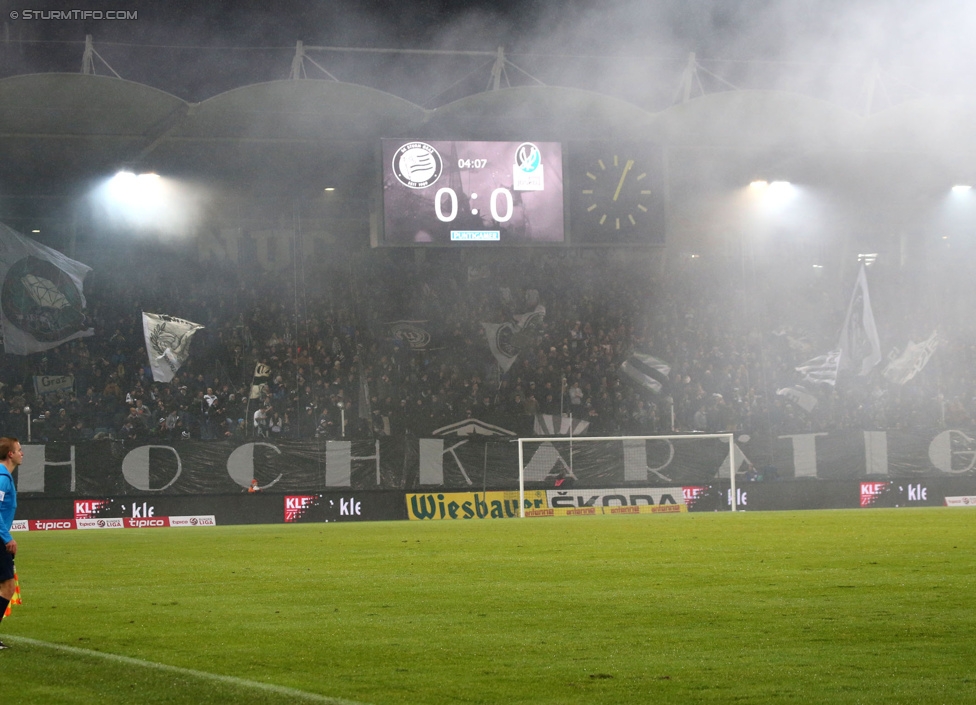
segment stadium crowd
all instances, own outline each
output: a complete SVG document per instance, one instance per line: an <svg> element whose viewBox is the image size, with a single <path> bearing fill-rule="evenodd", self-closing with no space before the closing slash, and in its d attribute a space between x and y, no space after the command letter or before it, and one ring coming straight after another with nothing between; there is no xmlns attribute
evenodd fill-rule
<svg viewBox="0 0 976 705"><path fill-rule="evenodd" d="M382 250L360 253L340 265L293 273L242 274L167 252L129 254L127 260L97 263L85 291L95 334L30 356L5 355L0 400L0 433L40 441L78 441L103 438L126 439L321 438L426 435L455 422L472 419L531 435L537 415L570 415L592 435L737 431L761 433L930 426L969 426L974 411L973 342L968 325L945 331L935 361L904 386L885 381L880 364L868 377L841 377L835 386L804 383L795 367L831 348L843 319L854 271L849 278L748 271L730 262L687 258L662 266L651 257L610 250L539 252L517 250L474 259L457 252L431 252L421 260ZM872 280L875 315L891 346L927 337L935 326L927 298L906 290L879 268ZM171 314L205 325L193 338L190 358L171 383L153 382L143 335L141 311ZM669 382L657 395L632 386L620 371L621 363L637 350L670 364ZM504 372L488 343L482 323L523 322L541 303L546 313L513 330L514 363ZM71 388L51 394L36 394L33 379L44 376L71 376ZM811 410L776 391L800 383L817 399ZM396 336L394 323L408 321L413 336Z"/></svg>

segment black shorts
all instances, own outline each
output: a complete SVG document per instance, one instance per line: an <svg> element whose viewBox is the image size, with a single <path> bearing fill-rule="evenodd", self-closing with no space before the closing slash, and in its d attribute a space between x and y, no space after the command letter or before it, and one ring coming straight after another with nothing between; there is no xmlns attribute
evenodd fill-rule
<svg viewBox="0 0 976 705"><path fill-rule="evenodd" d="M14 556L7 551L5 546L0 543L0 582L4 582L13 579L15 574Z"/></svg>

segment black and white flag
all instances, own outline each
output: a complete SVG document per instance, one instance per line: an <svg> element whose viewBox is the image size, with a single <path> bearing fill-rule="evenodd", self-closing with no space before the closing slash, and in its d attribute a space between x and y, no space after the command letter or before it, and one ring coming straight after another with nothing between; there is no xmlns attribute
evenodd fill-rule
<svg viewBox="0 0 976 705"><path fill-rule="evenodd" d="M819 356L810 360L795 368L802 376L803 381L818 384L828 384L832 386L836 384L839 362L841 354L840 350L835 350Z"/></svg>
<svg viewBox="0 0 976 705"><path fill-rule="evenodd" d="M670 393L669 381L670 365L666 362L654 356L634 352L621 364L620 373L641 390L653 394Z"/></svg>
<svg viewBox="0 0 976 705"><path fill-rule="evenodd" d="M490 351L495 358L502 372L507 372L514 363L523 347L527 344L532 334L542 326L546 310L542 304L536 304L533 310L526 313L513 316L513 322L498 323L481 323L486 335Z"/></svg>
<svg viewBox="0 0 976 705"><path fill-rule="evenodd" d="M514 315L515 326L518 330L540 328L542 325L546 311L546 307L541 304L537 304L531 311L521 314Z"/></svg>
<svg viewBox="0 0 976 705"><path fill-rule="evenodd" d="M83 281L92 268L25 237L5 225L0 224L0 285L2 289L2 303L0 317L5 353L25 355L54 348L64 342L94 335L94 330L86 313L86 302L83 292Z"/></svg>
<svg viewBox="0 0 976 705"><path fill-rule="evenodd" d="M146 346L154 381L161 382L170 382L184 362L188 359L190 345L193 334L205 326L182 319L166 315L143 312L143 323Z"/></svg>
<svg viewBox="0 0 976 705"><path fill-rule="evenodd" d="M430 349L432 337L430 331L429 322L425 320L398 320L388 324L389 334L396 343L404 345L410 350L419 351Z"/></svg>
<svg viewBox="0 0 976 705"><path fill-rule="evenodd" d="M851 299L838 345L841 353L839 363L840 370L850 370L860 376L867 375L882 359L880 343L870 301L865 268L862 263Z"/></svg>
<svg viewBox="0 0 976 705"><path fill-rule="evenodd" d="M926 365L941 342L936 331L929 338L919 344L909 341L904 351L889 362L883 373L886 379L896 384L903 385L916 376Z"/></svg>
<svg viewBox="0 0 976 705"><path fill-rule="evenodd" d="M497 362L502 372L507 372L514 363L519 353L514 341L517 331L515 326L510 321L501 324L489 323L482 323L490 350Z"/></svg>
<svg viewBox="0 0 976 705"><path fill-rule="evenodd" d="M807 412L812 412L818 403L818 399L816 395L811 393L799 384L794 386L778 389L776 395L783 396Z"/></svg>
<svg viewBox="0 0 976 705"><path fill-rule="evenodd" d="M272 371L270 366L259 361L255 366L249 395L249 399L254 400L259 399L269 390L269 386L266 380L270 377Z"/></svg>

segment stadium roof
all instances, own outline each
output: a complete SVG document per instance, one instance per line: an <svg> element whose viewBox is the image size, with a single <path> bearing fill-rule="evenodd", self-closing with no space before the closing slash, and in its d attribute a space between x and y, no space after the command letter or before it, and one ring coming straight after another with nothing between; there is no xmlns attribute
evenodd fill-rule
<svg viewBox="0 0 976 705"><path fill-rule="evenodd" d="M705 183L742 184L764 170L783 169L783 178L843 179L863 185L912 190L973 179L975 99L929 97L903 103L866 117L819 99L778 91L734 90L693 98L654 113L620 99L581 89L532 86L487 91L429 110L388 93L355 84L313 79L285 80L247 85L194 104L149 86L117 78L82 74L51 73L16 76L0 80L0 220L15 220L25 208L32 211L78 194L92 182L127 166L279 195L319 192L324 184L369 188L375 178L379 138L406 136L476 139L635 140L659 142L668 147L675 187Z"/></svg>

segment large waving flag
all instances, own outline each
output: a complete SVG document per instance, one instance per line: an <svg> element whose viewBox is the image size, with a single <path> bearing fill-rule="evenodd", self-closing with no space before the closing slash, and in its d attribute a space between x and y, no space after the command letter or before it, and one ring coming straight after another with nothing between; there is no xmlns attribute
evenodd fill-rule
<svg viewBox="0 0 976 705"><path fill-rule="evenodd" d="M143 312L143 321L146 346L154 381L161 382L170 382L184 362L188 359L190 344L193 334L205 326L171 316Z"/></svg>
<svg viewBox="0 0 976 705"><path fill-rule="evenodd" d="M939 345L940 341L936 330L928 339L920 343L915 343L910 340L905 349L900 355L892 358L883 373L888 380L894 383L903 385L913 378L924 368Z"/></svg>
<svg viewBox="0 0 976 705"><path fill-rule="evenodd" d="M514 363L520 352L513 340L518 330L510 321L501 324L491 323L481 323L485 332L490 351L495 358L502 372L507 372Z"/></svg>
<svg viewBox="0 0 976 705"><path fill-rule="evenodd" d="M671 369L670 364L656 357L638 352L634 352L620 365L619 372L639 389L652 394L670 394L669 374Z"/></svg>
<svg viewBox="0 0 976 705"><path fill-rule="evenodd" d="M838 346L841 352L839 363L840 369L845 370L849 369L861 376L867 375L882 359L879 338L871 306L865 269L862 263L852 296Z"/></svg>
<svg viewBox="0 0 976 705"><path fill-rule="evenodd" d="M783 396L809 413L818 405L818 399L816 395L809 392L806 388L801 385L792 385L794 386L778 389L776 392L777 395Z"/></svg>
<svg viewBox="0 0 976 705"><path fill-rule="evenodd" d="M491 323L482 323L490 351L495 358L502 372L508 372L523 348L527 344L526 340L530 333L542 327L546 310L544 305L536 303L532 311L513 316L513 322L509 321L501 324Z"/></svg>
<svg viewBox="0 0 976 705"><path fill-rule="evenodd" d="M3 334L5 353L23 355L48 350L70 340L93 335L94 331L86 314L86 302L83 293L83 282L91 268L66 256L55 250L28 239L5 225L0 224L0 280L2 287L0 298L0 324Z"/></svg>
<svg viewBox="0 0 976 705"><path fill-rule="evenodd" d="M822 383L834 386L837 380L838 367L841 354L841 350L835 350L816 357L795 368L802 375L803 381L811 383Z"/></svg>

